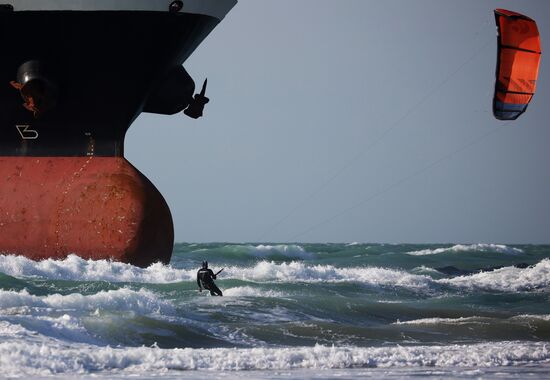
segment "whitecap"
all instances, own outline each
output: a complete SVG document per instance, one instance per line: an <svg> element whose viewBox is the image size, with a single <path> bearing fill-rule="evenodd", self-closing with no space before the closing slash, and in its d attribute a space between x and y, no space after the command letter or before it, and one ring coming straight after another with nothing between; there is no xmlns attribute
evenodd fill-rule
<svg viewBox="0 0 550 380"><path fill-rule="evenodd" d="M143 289L136 291L125 288L115 290L103 291L90 295L84 295L77 293L67 295L55 294L44 296L30 295L26 289L18 292L12 291L0 290L0 316L6 309L9 310L15 308L39 308L61 310L76 310L80 312L110 311L117 312L133 312L141 314L151 314L155 313L166 314L174 314L174 308L172 304L167 301L161 299L153 292Z"/></svg>
<svg viewBox="0 0 550 380"><path fill-rule="evenodd" d="M81 344L66 345L50 339L41 344L13 341L0 343L0 371L5 376L46 376L56 374L102 374L113 373L129 375L134 374L156 374L171 370L184 371L202 370L215 371L266 371L312 369L319 370L372 367L381 368L404 368L408 367L445 368L457 367L474 368L503 367L549 363L550 351L547 343L537 342L495 342L467 345L433 346L351 347L329 347L317 345L313 347L265 348L235 349L162 349L155 347L114 348Z"/></svg>
<svg viewBox="0 0 550 380"><path fill-rule="evenodd" d="M355 282L373 286L392 286L415 290L425 291L440 285L448 285L461 288L495 290L508 292L544 289L550 288L550 260L546 259L534 266L527 268L506 267L492 271L445 279L435 280L430 277L427 268L417 268L411 273L401 270L372 267L336 267L332 265L313 265L300 261L278 263L271 261L261 261L250 267L231 266L226 268L219 279L237 279L245 281L264 283L276 282L281 283L309 283L330 282L334 283ZM158 263L146 268L140 268L127 264L102 260L98 261L86 260L73 255L63 260L50 259L38 262L19 256L10 256L0 255L0 271L15 277L35 277L59 280L86 281L101 281L139 283L160 283L191 282L196 280L196 269L178 269ZM17 297L25 297L21 294L14 294L10 296L3 294L0 299L4 303L14 302L23 304L27 301L17 301Z"/></svg>
<svg viewBox="0 0 550 380"><path fill-rule="evenodd" d="M505 245L491 244L479 244L465 245L459 244L451 247L445 248L427 249L415 251L407 252L406 254L414 256L420 256L433 255L445 253L477 252L489 252L506 254L511 255L518 255L525 252L519 248L509 247Z"/></svg>
<svg viewBox="0 0 550 380"><path fill-rule="evenodd" d="M197 270L176 269L168 265L156 263L147 268L141 268L124 263L105 260L85 260L75 255L71 255L62 260L49 259L37 262L21 256L0 255L0 272L16 277L35 277L60 280L85 281L97 281L147 283L171 283L194 280Z"/></svg>
<svg viewBox="0 0 550 380"><path fill-rule="evenodd" d="M545 314L541 315L529 314L524 314L497 320L493 318L477 316L452 318L441 318L437 317L431 318L425 318L407 321L397 321L392 324L396 325L457 325L480 324L486 324L493 323L496 321L501 322L528 323L534 321L539 321L550 322L550 315Z"/></svg>
<svg viewBox="0 0 550 380"><path fill-rule="evenodd" d="M462 288L473 289L478 289L507 292L527 291L538 290L546 290L550 289L550 259L545 259L535 265L527 268L519 268L512 266L486 272L482 272L466 276L460 276L448 279L435 280L436 282Z"/></svg>
<svg viewBox="0 0 550 380"><path fill-rule="evenodd" d="M248 286L244 286L242 287L237 287L225 289L223 292L224 296L231 297L256 297L277 298L286 297L286 294L282 292L270 290L263 290L255 288Z"/></svg>
<svg viewBox="0 0 550 380"><path fill-rule="evenodd" d="M446 318L440 318L436 317L432 318L425 318L407 321L397 321L392 324L396 325L439 325L443 324L448 325L453 325L476 324L488 324L488 318L474 316L472 317Z"/></svg>
<svg viewBox="0 0 550 380"><path fill-rule="evenodd" d="M225 268L219 280L236 279L250 282L267 283L316 283L323 282L338 283L355 282L373 286L385 286L400 287L415 291L427 291L441 285L472 289L482 289L508 292L546 289L550 288L550 260L546 259L534 266L527 268L506 267L492 271L445 279L434 280L428 274L426 268L418 268L411 273L401 270L373 267L336 267L332 265L313 265L300 261L278 263L273 261L261 261L250 267L233 266ZM15 277L35 277L59 280L86 281L101 281L139 283L159 283L192 282L196 280L196 269L178 269L158 263L146 268L140 268L127 264L102 260L98 261L86 260L73 255L63 260L48 259L37 263L24 257L0 255L0 271ZM0 302L8 303L13 302L25 305L27 300L17 301L17 297L26 297L21 293L8 295L1 293ZM82 296L74 295L75 299Z"/></svg>
<svg viewBox="0 0 550 380"><path fill-rule="evenodd" d="M83 281L102 281L130 283L173 283L185 281L196 281L196 269L178 269L158 263L146 268L140 268L127 264L102 260L98 261L88 260L72 255L63 260L56 260L50 259L38 262L19 256L10 256L0 255L0 271L14 277L34 277L60 280ZM413 289L428 289L432 280L428 276L411 274L404 271L372 267L360 267L340 268L330 265L312 265L299 261L279 263L272 261L261 261L250 267L244 267L236 266L226 267L219 279L236 279L255 282L284 282L293 283L308 282L312 283L323 282L357 282L374 285L406 287Z"/></svg>
<svg viewBox="0 0 550 380"><path fill-rule="evenodd" d="M298 245L287 245L283 244L281 245L266 245L248 246L249 252L253 256L261 258L276 256L283 256L287 258L302 259L309 259L314 257L314 254L308 252L302 247Z"/></svg>
<svg viewBox="0 0 550 380"><path fill-rule="evenodd" d="M515 316L511 318L512 320L525 321L539 321L550 322L550 315L548 314L537 315L533 314L523 314L521 315Z"/></svg>
<svg viewBox="0 0 550 380"><path fill-rule="evenodd" d="M429 276L411 274L404 271L374 267L357 267L341 268L330 265L309 265L302 262L278 263L266 261L262 261L251 267L246 268L238 267L228 267L225 272L226 276L247 281L264 282L307 283L330 282L334 283L355 282L376 286L394 286L407 288L412 290L417 289L422 289L427 290L433 282Z"/></svg>

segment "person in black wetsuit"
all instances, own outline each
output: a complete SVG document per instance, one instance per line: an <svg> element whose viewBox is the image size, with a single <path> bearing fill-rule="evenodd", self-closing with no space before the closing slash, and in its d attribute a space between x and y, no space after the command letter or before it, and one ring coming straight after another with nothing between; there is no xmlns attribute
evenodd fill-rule
<svg viewBox="0 0 550 380"><path fill-rule="evenodd" d="M216 274L210 269L208 269L208 262L203 260L202 264L202 268L198 270L197 275L197 284L201 293L203 288L210 291L211 296L223 296L222 292L216 285L213 280L217 279L217 276L221 271Z"/></svg>

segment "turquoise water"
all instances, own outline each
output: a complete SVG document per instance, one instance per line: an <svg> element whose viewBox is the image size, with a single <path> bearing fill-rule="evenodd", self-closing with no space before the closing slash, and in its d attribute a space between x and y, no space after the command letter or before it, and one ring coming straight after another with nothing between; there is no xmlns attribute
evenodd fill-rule
<svg viewBox="0 0 550 380"><path fill-rule="evenodd" d="M120 263L86 261L74 256L62 261L49 260L37 263L20 257L0 255L0 373L10 376L87 375L97 377L129 376L202 377L205 370L213 378L288 378L373 377L404 378L410 376L472 378L483 376L514 378L530 373L538 377L550 375L550 246L477 244L449 245L303 244L176 244L171 265L156 265L143 269ZM213 297L197 291L196 272L202 260L208 260L215 271L225 268L217 282L225 297Z"/></svg>

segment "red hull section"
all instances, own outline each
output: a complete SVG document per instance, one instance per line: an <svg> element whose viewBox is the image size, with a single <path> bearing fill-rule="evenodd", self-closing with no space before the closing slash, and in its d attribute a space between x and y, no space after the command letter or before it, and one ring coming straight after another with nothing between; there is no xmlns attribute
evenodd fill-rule
<svg viewBox="0 0 550 380"><path fill-rule="evenodd" d="M0 253L22 255L35 260L51 258L61 259L73 253L86 259L110 259L144 267L156 262L168 263L172 253L174 237L172 217L164 199L152 183L125 159L116 157L0 157Z"/></svg>

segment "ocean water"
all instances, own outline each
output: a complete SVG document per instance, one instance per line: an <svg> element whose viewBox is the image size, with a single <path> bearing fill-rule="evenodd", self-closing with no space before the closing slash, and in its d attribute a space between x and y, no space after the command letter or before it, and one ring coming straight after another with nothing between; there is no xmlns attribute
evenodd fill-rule
<svg viewBox="0 0 550 380"><path fill-rule="evenodd" d="M550 377L550 246L478 244L460 245L387 245L353 244L176 244L172 261L168 266L157 264L145 269L106 261L85 261L73 255L61 261L34 262L21 257L0 255L0 377L44 378L54 375L64 378L167 378L255 379L396 378L535 378ZM196 288L196 272L202 260L208 260L213 270L225 268L217 282L225 297L212 297Z"/></svg>

